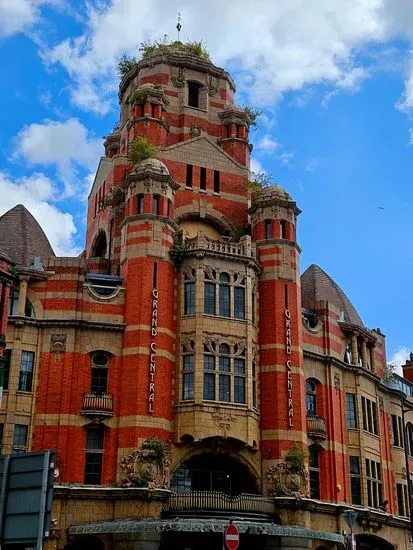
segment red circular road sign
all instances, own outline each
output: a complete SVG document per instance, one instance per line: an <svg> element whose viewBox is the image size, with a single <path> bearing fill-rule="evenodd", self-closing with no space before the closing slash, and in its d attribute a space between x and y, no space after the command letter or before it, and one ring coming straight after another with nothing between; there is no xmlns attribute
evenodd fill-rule
<svg viewBox="0 0 413 550"><path fill-rule="evenodd" d="M236 525L231 523L232 524L229 524L225 530L224 537L225 545L228 550L237 550L237 549L239 545L239 531Z"/></svg>

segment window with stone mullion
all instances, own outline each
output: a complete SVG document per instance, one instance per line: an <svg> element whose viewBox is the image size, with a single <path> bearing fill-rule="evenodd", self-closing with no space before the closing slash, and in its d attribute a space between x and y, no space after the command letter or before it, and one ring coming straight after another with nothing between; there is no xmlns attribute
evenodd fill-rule
<svg viewBox="0 0 413 550"><path fill-rule="evenodd" d="M245 363L245 359L241 357L234 358L234 399L235 403L246 403L246 378Z"/></svg>
<svg viewBox="0 0 413 550"><path fill-rule="evenodd" d="M182 385L182 400L193 400L195 396L194 385L194 376L195 358L194 354L187 354L183 356L183 362Z"/></svg>
<svg viewBox="0 0 413 550"><path fill-rule="evenodd" d="M204 354L204 373L203 396L203 400L215 400L216 393L215 386L216 382L215 365L215 356L211 354Z"/></svg>
<svg viewBox="0 0 413 550"><path fill-rule="evenodd" d="M229 275L225 273L220 273L219 296L219 316L230 317L231 315L231 290L229 285L230 279Z"/></svg>

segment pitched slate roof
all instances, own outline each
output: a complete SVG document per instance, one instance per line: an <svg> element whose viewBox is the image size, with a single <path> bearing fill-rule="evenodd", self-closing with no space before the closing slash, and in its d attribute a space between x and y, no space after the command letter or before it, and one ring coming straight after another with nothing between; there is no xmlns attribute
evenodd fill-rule
<svg viewBox="0 0 413 550"><path fill-rule="evenodd" d="M0 250L10 258L15 264L26 267L32 264L35 257L46 257L55 256L54 252L47 238L40 225L28 210L23 205L19 204L5 213L0 218Z"/></svg>
<svg viewBox="0 0 413 550"><path fill-rule="evenodd" d="M364 325L358 313L346 295L333 279L318 266L313 264L301 275L301 284L302 306L313 310L315 302L322 300L332 302L342 313L342 321L363 327Z"/></svg>

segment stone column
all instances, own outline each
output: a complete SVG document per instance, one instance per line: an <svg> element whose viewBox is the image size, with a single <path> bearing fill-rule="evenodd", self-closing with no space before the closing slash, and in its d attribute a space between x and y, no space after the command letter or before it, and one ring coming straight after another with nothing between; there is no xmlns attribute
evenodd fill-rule
<svg viewBox="0 0 413 550"><path fill-rule="evenodd" d="M365 338L362 338L361 348L362 362L362 366L367 369L368 368L367 351L367 343Z"/></svg>
<svg viewBox="0 0 413 550"><path fill-rule="evenodd" d="M358 365L358 351L357 338L356 334L353 333L351 337L351 341L352 361L352 365Z"/></svg>
<svg viewBox="0 0 413 550"><path fill-rule="evenodd" d="M25 278L21 278L20 280L19 293L18 312L18 316L24 316L25 314L25 308L27 293L28 280Z"/></svg>

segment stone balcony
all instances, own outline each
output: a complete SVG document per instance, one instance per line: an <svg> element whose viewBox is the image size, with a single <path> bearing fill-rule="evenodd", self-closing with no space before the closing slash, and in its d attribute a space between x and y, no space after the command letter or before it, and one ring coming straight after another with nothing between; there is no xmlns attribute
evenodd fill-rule
<svg viewBox="0 0 413 550"><path fill-rule="evenodd" d="M164 513L167 517L182 516L189 516L193 515L200 516L218 516L238 515L262 518L275 517L275 505L273 497L263 497L265 496L244 493L236 496L230 496L218 491L189 491L187 492L172 492L167 506Z"/></svg>
<svg viewBox="0 0 413 550"><path fill-rule="evenodd" d="M313 415L307 415L307 435L315 440L323 440L327 439L327 431L326 422L324 417Z"/></svg>
<svg viewBox="0 0 413 550"><path fill-rule="evenodd" d="M245 235L237 242L230 239L222 238L218 240L215 240L208 237L201 231L194 237L190 238L186 238L185 242L187 253L199 251L208 252L212 254L232 256L232 257L249 258L256 259L256 251L255 246L251 242L251 238L249 235Z"/></svg>
<svg viewBox="0 0 413 550"><path fill-rule="evenodd" d="M92 417L109 417L113 416L113 397L111 394L103 393L99 395L91 392L90 392L83 395L81 414L85 416Z"/></svg>

